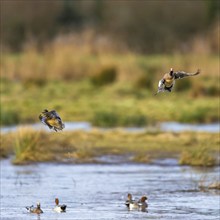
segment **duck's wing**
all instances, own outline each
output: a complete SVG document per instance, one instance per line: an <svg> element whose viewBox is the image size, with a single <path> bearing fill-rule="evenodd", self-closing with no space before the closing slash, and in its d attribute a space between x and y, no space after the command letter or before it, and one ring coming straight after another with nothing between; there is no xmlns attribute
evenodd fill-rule
<svg viewBox="0 0 220 220"><path fill-rule="evenodd" d="M45 119L46 121L46 116L43 116L45 115L41 113L39 116L40 121L45 124L46 124Z"/></svg>
<svg viewBox="0 0 220 220"><path fill-rule="evenodd" d="M54 110L53 110L50 112L54 117L59 118L60 118L59 114Z"/></svg>
<svg viewBox="0 0 220 220"><path fill-rule="evenodd" d="M46 121L48 120L47 116L43 115L45 114L40 114L39 117L40 121L44 124L47 125L51 130L52 126Z"/></svg>
<svg viewBox="0 0 220 220"><path fill-rule="evenodd" d="M25 207L27 210L31 212L33 210L34 206L32 205L33 206L29 206Z"/></svg>
<svg viewBox="0 0 220 220"><path fill-rule="evenodd" d="M53 114L56 119L57 120L59 124L61 129L65 128L65 127L64 123L63 123L61 118L55 110L53 110Z"/></svg>
<svg viewBox="0 0 220 220"><path fill-rule="evenodd" d="M128 208L129 206L129 205L131 201L132 200L126 200L125 204Z"/></svg>
<svg viewBox="0 0 220 220"><path fill-rule="evenodd" d="M197 71L198 72L193 73L189 73L182 71L174 72L174 78L176 79L180 79L185 77L198 75L200 72L199 68Z"/></svg>
<svg viewBox="0 0 220 220"><path fill-rule="evenodd" d="M156 95L161 92L164 92L164 82L165 82L164 78L160 80L158 84L158 91L153 95Z"/></svg>

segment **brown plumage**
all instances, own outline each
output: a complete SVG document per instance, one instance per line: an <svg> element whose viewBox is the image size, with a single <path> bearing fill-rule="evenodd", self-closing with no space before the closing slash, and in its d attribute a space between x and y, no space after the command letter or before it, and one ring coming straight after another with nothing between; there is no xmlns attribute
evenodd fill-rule
<svg viewBox="0 0 220 220"><path fill-rule="evenodd" d="M55 110L48 111L46 108L39 116L40 121L49 127L51 129L55 130L57 133L57 130L62 130L65 126L62 121L60 117Z"/></svg>
<svg viewBox="0 0 220 220"><path fill-rule="evenodd" d="M34 207L33 205L29 207L26 207L27 210L31 213L39 214L43 213L43 212L40 206L40 204L38 201L37 206L38 207Z"/></svg>

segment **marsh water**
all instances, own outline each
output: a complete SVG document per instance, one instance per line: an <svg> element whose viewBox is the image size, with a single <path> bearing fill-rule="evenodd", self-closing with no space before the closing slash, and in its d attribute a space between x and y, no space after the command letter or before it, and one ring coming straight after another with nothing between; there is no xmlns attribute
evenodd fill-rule
<svg viewBox="0 0 220 220"><path fill-rule="evenodd" d="M147 165L143 164L110 163L108 164L86 164L82 165L72 164L41 163L22 166L16 166L12 165L10 159L1 160L1 220L47 220L51 219L56 220L62 219L77 220L81 220L92 219L96 220L125 219L190 219L194 220L213 219L219 219L220 213L220 202L219 191L211 190L200 191L197 185L202 181L219 180L220 167L216 167L211 169L203 168L197 169L186 166L179 166L174 159L159 160ZM132 193L136 199L144 194L148 196L148 202L149 206L145 213L137 210L129 211L124 204L128 192ZM27 213L25 206L35 205L40 200L44 213L40 215ZM67 206L67 213L55 213L53 210L55 197L59 198L61 203L65 203Z"/></svg>
<svg viewBox="0 0 220 220"><path fill-rule="evenodd" d="M213 219L219 219L220 213L220 196L219 191L213 190L200 190L198 186L201 183L206 185L214 181L220 181L220 167L210 168L194 168L186 166L179 166L175 159L156 160L151 164L131 164L123 163L123 158L105 156L99 159L104 164L68 164L46 163L34 164L19 166L12 165L11 158L2 160L0 165L1 183L0 219L3 220L63 220L67 219L72 220L83 220L92 219L96 220L125 219L163 219L167 220L174 219L190 219L194 220ZM194 131L215 132L219 132L219 124L203 125L178 124L180 123L165 123L155 128L124 128L129 132L144 132L150 129L179 132L189 130ZM138 200L142 195L147 195L149 207L145 212L135 210L129 211L124 203L129 192ZM88 123L84 122L76 123L67 121L65 130L79 130L90 131L93 127ZM67 213L55 213L52 209L54 206L54 200L57 196L61 203L67 204ZM27 213L25 206L37 205L35 204L40 201L44 213L40 215ZM39 123L28 126L34 129L44 129L49 131L48 128ZM1 128L2 133L16 130L18 126ZM100 129L104 131L107 129Z"/></svg>
<svg viewBox="0 0 220 220"><path fill-rule="evenodd" d="M206 124L187 124L175 122L165 122L154 126L141 127L121 128L115 128L118 129L123 130L127 132L139 132L152 131L179 132L186 131L205 132L218 133L220 130L220 124L218 123ZM89 131L93 129L92 125L90 123L86 122L65 122L65 131L71 131L78 130ZM42 130L49 131L48 127L45 126L41 123L36 123L34 124L23 125L17 126L13 126L1 127L0 130L3 134L4 133L12 131L16 131L19 127L27 126L33 129L38 130ZM101 131L106 131L116 129L114 128L95 128L100 130Z"/></svg>

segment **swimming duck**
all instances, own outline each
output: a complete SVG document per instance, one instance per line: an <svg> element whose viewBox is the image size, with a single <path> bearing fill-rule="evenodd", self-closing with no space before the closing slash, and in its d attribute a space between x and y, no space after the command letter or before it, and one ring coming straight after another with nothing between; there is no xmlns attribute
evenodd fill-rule
<svg viewBox="0 0 220 220"><path fill-rule="evenodd" d="M55 200L56 205L54 209L53 210L57 212L66 212L66 208L67 206L63 204L64 205L59 205L59 200L57 197Z"/></svg>
<svg viewBox="0 0 220 220"><path fill-rule="evenodd" d="M155 95L161 92L162 92L166 91L171 92L174 86L176 78L177 79L181 79L185 77L198 75L200 72L199 68L196 73L188 73L183 71L179 71L175 72L174 73L173 68L171 68L169 73L166 73L163 77L159 82L158 86L158 90L155 94Z"/></svg>
<svg viewBox="0 0 220 220"><path fill-rule="evenodd" d="M26 208L30 213L34 213L39 214L43 213L42 209L40 208L40 204L38 201L37 206L38 207L34 207L33 205L29 207L26 207Z"/></svg>
<svg viewBox="0 0 220 220"><path fill-rule="evenodd" d="M148 206L147 202L146 204L147 196L142 196L141 199L137 200L139 201L132 200L132 198L131 194L128 194L128 198L126 202L125 201L125 205L130 209L128 210L136 210L134 209L141 211L146 211L146 209Z"/></svg>
<svg viewBox="0 0 220 220"><path fill-rule="evenodd" d="M125 201L125 205L129 208L130 203L133 203L135 201L132 199L132 195L129 193L128 192L126 203Z"/></svg>
<svg viewBox="0 0 220 220"><path fill-rule="evenodd" d="M144 211L145 211L145 210L148 206L147 202L145 201L148 199L147 196L142 196L140 200L138 202L139 210Z"/></svg>
<svg viewBox="0 0 220 220"><path fill-rule="evenodd" d="M62 130L65 126L62 122L61 118L60 117L55 110L48 111L46 108L39 116L39 120L40 119L42 123L46 124L50 129L54 129L57 133L57 130Z"/></svg>

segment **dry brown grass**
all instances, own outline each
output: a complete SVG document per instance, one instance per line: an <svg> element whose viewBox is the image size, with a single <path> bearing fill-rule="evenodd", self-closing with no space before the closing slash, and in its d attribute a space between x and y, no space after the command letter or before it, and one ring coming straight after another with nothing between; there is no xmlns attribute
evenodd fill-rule
<svg viewBox="0 0 220 220"><path fill-rule="evenodd" d="M123 51L104 36L97 39L95 33L89 30L88 30L79 34L74 34L67 36L63 36L57 37L57 39L45 45L39 50L34 43L27 45L22 53L16 55L14 54L5 54L2 56L1 71L2 76L9 79L34 80L38 80L45 81L53 79L59 80L80 79L84 77L88 77L98 72L107 67L112 67L117 69L118 76L116 80L123 81L133 81L137 80L145 74L156 75L156 79L159 79L163 73L167 71L172 67L177 70L196 71L199 67L202 71L202 77L206 77L210 78L218 76L218 56L213 56L209 53L202 53L194 48L194 52L183 55L176 53L176 55L162 55L142 56L128 51L127 49L123 49ZM200 39L193 45L197 48L200 43Z"/></svg>
<svg viewBox="0 0 220 220"><path fill-rule="evenodd" d="M184 151L196 151L201 154L203 153L202 146L209 146L206 152L213 157L219 150L219 138L218 134L200 133L190 133L186 132L182 133L164 133L160 132L142 133L128 133L121 130L100 131L95 129L89 132L80 131L68 132L38 132L26 129L22 129L18 131L10 134L2 134L1 137L3 141L2 146L8 154L15 152L15 158L14 162L18 164L23 163L47 161L54 161L76 163L98 162L98 158L101 156L112 155L119 155L124 157L129 162L136 162L147 163L156 158L178 158ZM204 166L209 166L210 164L203 163ZM195 165L194 163L187 163L191 165ZM191 157L191 162L195 159Z"/></svg>

